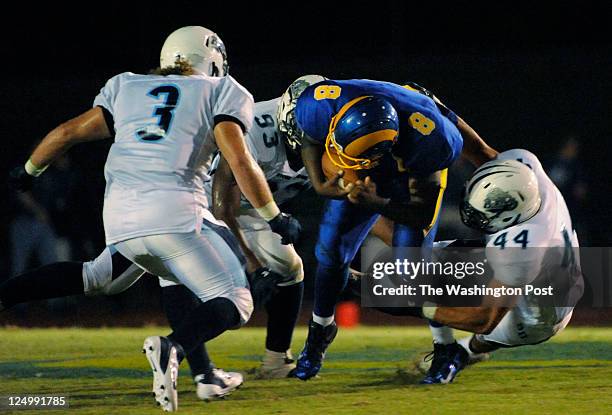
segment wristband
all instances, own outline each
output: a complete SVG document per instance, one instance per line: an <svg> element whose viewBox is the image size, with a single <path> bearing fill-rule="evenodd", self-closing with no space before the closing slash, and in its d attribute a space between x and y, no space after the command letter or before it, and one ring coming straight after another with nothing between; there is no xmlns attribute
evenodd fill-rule
<svg viewBox="0 0 612 415"><path fill-rule="evenodd" d="M276 201L272 200L264 206L260 207L261 208L256 208L256 210L260 216L268 222L273 219L281 213L279 208L275 202Z"/></svg>
<svg viewBox="0 0 612 415"><path fill-rule="evenodd" d="M48 165L43 167L38 167L32 163L31 158L30 160L29 158L24 167L26 172L30 175L36 177L40 176L48 167Z"/></svg>
<svg viewBox="0 0 612 415"><path fill-rule="evenodd" d="M430 320L434 320L435 314L438 308L435 304L426 302L423 306L422 309L422 316Z"/></svg>

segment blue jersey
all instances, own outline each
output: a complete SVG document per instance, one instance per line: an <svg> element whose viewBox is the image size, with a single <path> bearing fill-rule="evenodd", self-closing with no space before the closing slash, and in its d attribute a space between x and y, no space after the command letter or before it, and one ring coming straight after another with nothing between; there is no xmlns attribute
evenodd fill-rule
<svg viewBox="0 0 612 415"><path fill-rule="evenodd" d="M310 86L299 96L295 112L298 126L313 140L324 146L332 117L348 102L360 96L379 96L389 101L397 111L400 122L399 137L392 150L399 171L422 175L431 173L449 167L461 152L463 140L456 126L457 118L454 113L442 114L432 99L416 91L388 82L368 80L326 80Z"/></svg>

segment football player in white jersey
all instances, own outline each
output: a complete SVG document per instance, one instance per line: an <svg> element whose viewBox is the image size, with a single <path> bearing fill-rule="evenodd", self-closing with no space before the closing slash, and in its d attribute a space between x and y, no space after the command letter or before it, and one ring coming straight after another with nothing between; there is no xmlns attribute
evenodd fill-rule
<svg viewBox="0 0 612 415"><path fill-rule="evenodd" d="M451 328L445 327L450 340L447 344L436 344L431 368L423 383L449 383L468 362L484 360L485 354L501 347L511 347L536 344L546 341L564 328L572 318L573 306L582 294L583 288L577 251L579 245L567 206L560 192L546 174L536 156L529 151L515 149L500 153L495 160L486 163L476 170L466 186L465 196L460 208L463 222L470 227L485 233L486 258L494 273L492 284L521 287L538 280L552 281L553 288L562 291L567 297L556 306L532 293L513 298L515 305L504 304L498 307L493 297L487 297L488 305L479 307L423 307L423 316L443 324L476 333L455 343Z"/></svg>
<svg viewBox="0 0 612 415"><path fill-rule="evenodd" d="M290 376L295 366L290 349L291 339L301 306L304 273L301 259L292 245L283 245L279 237L273 233L268 224L259 217L249 202L242 198L230 168L224 157L220 155L213 163L215 169L211 190L214 216L226 222L237 238L247 261L247 270L254 275L266 268L283 277L283 282L277 285L272 296L265 304L268 317L264 359L258 375L263 378L278 378ZM299 154L287 144L286 136L279 131L276 117L279 98L255 104L254 126L248 135L247 143L251 152L263 171L272 189L275 201L280 205L310 186L308 177L299 159Z"/></svg>
<svg viewBox="0 0 612 415"><path fill-rule="evenodd" d="M215 216L229 224L240 243L250 273L255 274L267 268L282 276L284 280L266 305L268 316L268 326L265 357L258 375L263 378L279 378L288 376L295 366L289 349L293 331L301 305L304 272L301 259L292 245L283 245L279 238L246 200L242 198L225 160L223 160L221 172L216 172L221 158L218 154L213 161L209 174L214 178L215 185L210 181L206 183L205 188L209 204L213 203L213 187L217 190L214 207ZM125 291L144 275L145 271L122 256L113 246L108 246L96 259L86 262L64 262L47 265L12 278L0 285L0 309L29 301L80 294L93 295L114 295ZM276 114L279 99L255 103L254 124L245 137L250 152L261 168L273 191L274 198L279 205L291 199L310 186L307 175L300 163L291 160L296 151L277 128ZM202 377L204 369L211 365L204 349L187 354L200 399L207 399L221 396L232 389L227 387L217 388L213 381L219 383L217 379ZM181 285L160 278L162 303L171 324L182 314L178 309L186 309L194 302L192 293ZM242 376L238 373L218 373L231 386L242 383Z"/></svg>
<svg viewBox="0 0 612 415"><path fill-rule="evenodd" d="M109 80L94 101L94 108L70 120L51 131L34 150L24 167L12 173L13 183L23 186L76 143L115 137L105 165L106 186L103 215L107 245L112 245L125 257L147 271L164 279L181 283L197 296L201 302L186 314L168 337L154 336L146 338L143 347L154 374L153 386L157 401L165 411L177 410L178 400L176 388L179 364L184 356L228 329L239 327L249 319L253 306L243 266L229 244L226 229L210 212L204 188L212 158L218 149L224 155L243 193L275 232L281 234L283 243L292 243L298 236L299 224L287 215L282 214L273 199L264 175L247 150L242 134L252 126L253 102L251 95L227 74L227 62L223 43L215 33L202 27L191 26L178 29L167 38L162 49L159 73L147 75L123 73Z"/></svg>

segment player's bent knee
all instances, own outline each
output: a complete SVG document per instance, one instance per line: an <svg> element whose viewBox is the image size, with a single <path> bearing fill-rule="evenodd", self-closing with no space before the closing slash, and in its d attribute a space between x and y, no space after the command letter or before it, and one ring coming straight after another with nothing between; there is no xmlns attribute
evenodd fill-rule
<svg viewBox="0 0 612 415"><path fill-rule="evenodd" d="M271 270L280 274L286 277L287 281L277 285L282 286L289 286L301 283L304 278L304 273L303 264L301 258L296 254L292 260L292 261L280 264L281 263L274 264L270 266Z"/></svg>
<svg viewBox="0 0 612 415"><path fill-rule="evenodd" d="M104 295L104 288L112 282L112 258L110 250L107 247L96 259L83 263L83 277L84 293L87 295Z"/></svg>
<svg viewBox="0 0 612 415"><path fill-rule="evenodd" d="M328 268L335 268L339 269L344 267L345 265L349 265L343 263L340 253L337 248L327 248L323 245L318 244L315 248L315 256L319 265Z"/></svg>
<svg viewBox="0 0 612 415"><path fill-rule="evenodd" d="M83 263L83 279L84 293L91 296L100 295L116 295L126 290L138 280L144 273L142 269L128 260L112 248L107 247L97 258L91 261Z"/></svg>
<svg viewBox="0 0 612 415"><path fill-rule="evenodd" d="M253 312L254 308L253 301L250 290L242 287L239 287L234 289L230 295L224 296L221 298L226 298L232 302L236 308L240 317L239 323L235 326L230 328L232 330L238 329L244 325L248 322Z"/></svg>

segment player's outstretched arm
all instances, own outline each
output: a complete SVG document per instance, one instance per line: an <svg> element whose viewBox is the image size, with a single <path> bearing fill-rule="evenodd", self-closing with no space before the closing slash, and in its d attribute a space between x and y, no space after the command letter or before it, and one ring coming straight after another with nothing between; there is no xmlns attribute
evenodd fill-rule
<svg viewBox="0 0 612 415"><path fill-rule="evenodd" d="M213 213L216 218L225 222L236 237L244 254L247 261L247 272L253 272L263 266L253 253L248 247L242 230L236 218L240 207L241 192L235 180L229 165L223 156L221 156L217 169L213 177L212 193Z"/></svg>
<svg viewBox="0 0 612 415"><path fill-rule="evenodd" d="M274 216L280 212L274 201L270 190L264 175L260 168L252 157L247 148L241 128L237 123L229 121L224 121L215 126L214 133L217 144L223 156L227 162L233 174L240 189L250 203L257 209L273 204L276 209Z"/></svg>
<svg viewBox="0 0 612 415"><path fill-rule="evenodd" d="M496 327L509 310L516 303L517 297L504 297L484 296L481 305L477 307L423 307L423 313L424 317L442 324L458 329L480 334L488 334ZM500 287L504 284L494 279L488 285L493 288Z"/></svg>
<svg viewBox="0 0 612 415"><path fill-rule="evenodd" d="M296 242L301 231L301 226L297 220L288 215L281 213L273 198L264 174L249 152L247 148L241 127L237 123L230 121L224 121L217 124L214 129L215 138L222 155L226 160L232 172L241 191L258 212L269 224L273 232L281 235L283 244L290 244Z"/></svg>
<svg viewBox="0 0 612 415"><path fill-rule="evenodd" d="M334 198L341 198L349 194L353 187L352 183L340 188L339 181L345 173L340 169L336 175L328 180L326 179L322 168L321 161L324 150L323 146L316 144L305 138L302 143L301 156L311 182L314 189L320 196Z"/></svg>
<svg viewBox="0 0 612 415"><path fill-rule="evenodd" d="M474 129L461 118L458 117L457 127L461 134L464 141L463 145L462 156L472 163L473 165L477 167L493 159L498 155L498 151L489 146L478 134Z"/></svg>
<svg viewBox="0 0 612 415"><path fill-rule="evenodd" d="M425 317L450 327L478 334L489 334L497 325L505 315L509 309L506 307L437 307L434 312L433 308L424 308L423 312Z"/></svg>
<svg viewBox="0 0 612 415"><path fill-rule="evenodd" d="M95 107L76 117L60 125L47 134L31 155L30 160L35 166L46 167L71 147L76 144L89 141L94 141L111 137L111 133L104 117L103 110L99 107Z"/></svg>
<svg viewBox="0 0 612 415"><path fill-rule="evenodd" d="M475 166L478 167L488 161L492 160L497 156L498 152L492 148L461 118L452 111L436 96L430 91L414 82L408 82L403 87L414 90L422 94L427 96L433 100L440 111L445 117L449 118L449 113L452 113L452 119L457 118L457 127L463 137L464 143L462 155Z"/></svg>
<svg viewBox="0 0 612 415"><path fill-rule="evenodd" d="M10 179L12 186L20 190L26 190L31 183L32 177L38 176L54 161L74 145L82 142L93 141L111 137L111 133L104 117L103 110L99 107L95 107L76 117L60 125L47 134L34 150L24 167L18 167L11 172Z"/></svg>

